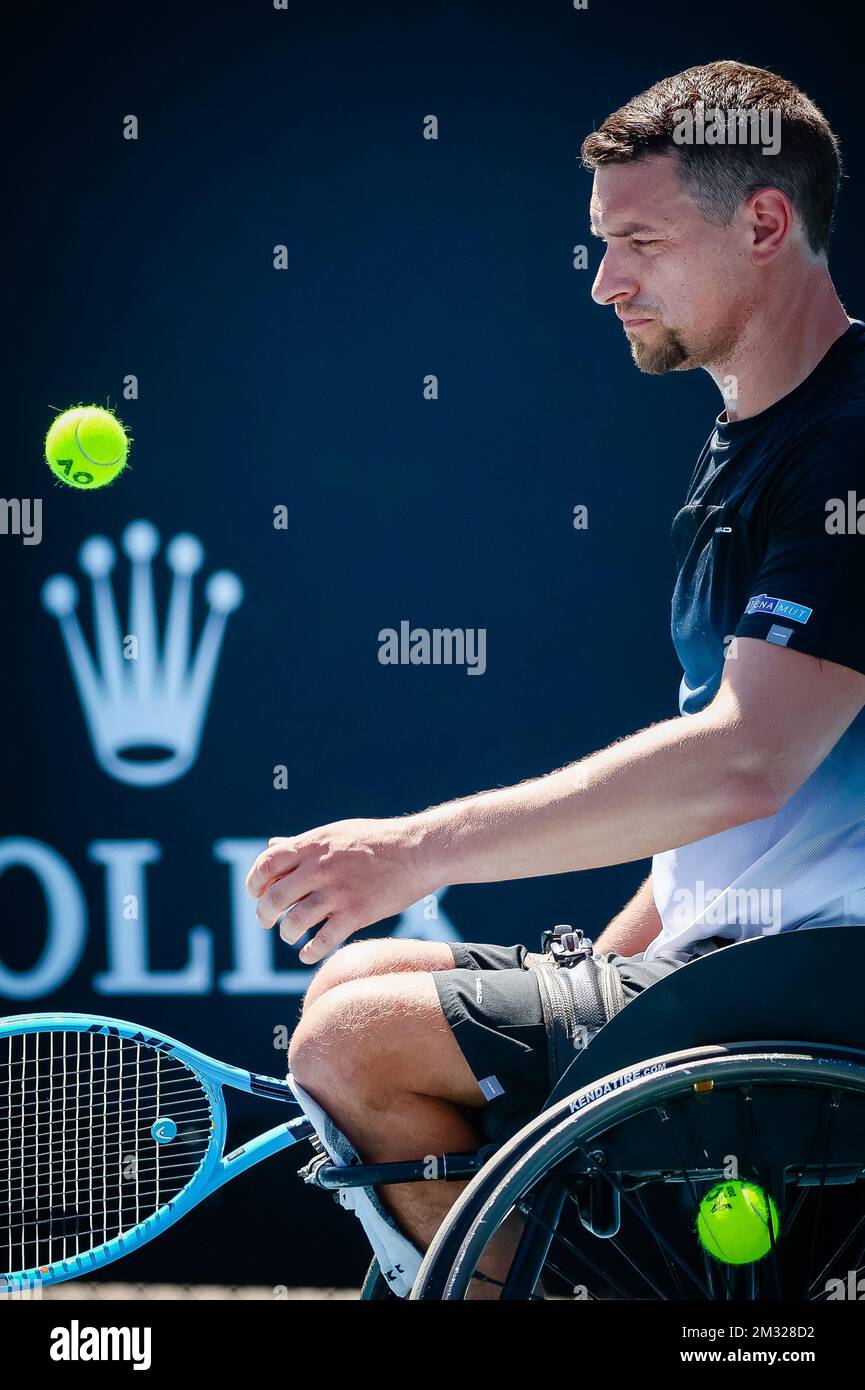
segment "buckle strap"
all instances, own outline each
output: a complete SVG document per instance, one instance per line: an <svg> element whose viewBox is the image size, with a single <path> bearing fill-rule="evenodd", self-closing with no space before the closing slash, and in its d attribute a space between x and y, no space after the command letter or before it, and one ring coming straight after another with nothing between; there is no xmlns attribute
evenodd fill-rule
<svg viewBox="0 0 865 1390"><path fill-rule="evenodd" d="M616 968L610 960L604 957L595 957L595 962L599 971L599 981L608 1021L624 1008L627 1001L625 994L621 976Z"/></svg>
<svg viewBox="0 0 865 1390"><path fill-rule="evenodd" d="M559 924L543 932L541 938L541 948L543 953L550 953L556 964L568 968L593 955L593 942L578 928L574 928L567 924Z"/></svg>
<svg viewBox="0 0 865 1390"><path fill-rule="evenodd" d="M612 962L604 956L594 956L591 942L580 930L565 926L559 926L542 935L543 953L526 953L523 964L537 973L547 1031L551 1090L573 1060L575 1053L587 1045L602 1027L624 1007L626 1001L620 976Z"/></svg>
<svg viewBox="0 0 865 1390"><path fill-rule="evenodd" d="M574 1019L574 1007L568 985L558 978L560 973L547 954L531 957L527 955L524 962L536 973L546 1029L549 1088L551 1092L575 1055L575 1046L581 1046Z"/></svg>
<svg viewBox="0 0 865 1390"><path fill-rule="evenodd" d="M561 987L570 992L576 1020L579 1025L593 1033L605 1025L610 1016L601 983L601 976L599 971L600 961L593 958L585 960L579 969L569 970L560 976Z"/></svg>

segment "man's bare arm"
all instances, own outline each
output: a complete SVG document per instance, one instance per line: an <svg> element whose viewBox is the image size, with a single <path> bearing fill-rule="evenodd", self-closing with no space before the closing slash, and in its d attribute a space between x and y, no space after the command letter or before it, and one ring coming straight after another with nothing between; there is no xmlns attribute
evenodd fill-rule
<svg viewBox="0 0 865 1390"><path fill-rule="evenodd" d="M435 883L484 882L591 868L638 860L774 814L819 766L865 703L865 675L759 639L737 639L737 656L728 660L720 690L711 704L698 714L674 718L641 731L573 765L534 780L429 809L419 819L421 838L418 858Z"/></svg>
<svg viewBox="0 0 865 1390"><path fill-rule="evenodd" d="M655 903L651 876L650 874L631 899L609 923L594 943L597 952L615 952L621 955L631 956L644 951L651 941L661 932L662 924Z"/></svg>
<svg viewBox="0 0 865 1390"><path fill-rule="evenodd" d="M520 785L488 791L410 816L383 820L348 820L273 842L254 864L246 881L262 925L270 928L290 909L280 926L281 936L292 943L323 921L324 925L300 953L302 961L313 964L359 929L396 913L447 884L524 878L639 860L773 814L819 766L865 703L865 674L760 640L739 638L736 657L728 659L719 693L705 710L650 727L578 763Z"/></svg>

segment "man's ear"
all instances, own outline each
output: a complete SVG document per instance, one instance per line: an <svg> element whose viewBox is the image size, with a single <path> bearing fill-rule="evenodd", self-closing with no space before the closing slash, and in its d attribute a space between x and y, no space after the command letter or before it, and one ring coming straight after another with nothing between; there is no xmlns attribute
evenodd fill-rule
<svg viewBox="0 0 865 1390"><path fill-rule="evenodd" d="M745 202L745 209L752 229L752 260L755 265L767 264L777 255L788 240L794 228L795 216L791 201L781 190L770 186L753 192Z"/></svg>

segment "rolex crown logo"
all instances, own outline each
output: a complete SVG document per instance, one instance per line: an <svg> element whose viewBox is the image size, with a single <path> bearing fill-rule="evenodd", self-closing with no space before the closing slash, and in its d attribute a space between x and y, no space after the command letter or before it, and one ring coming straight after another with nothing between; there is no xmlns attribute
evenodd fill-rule
<svg viewBox="0 0 865 1390"><path fill-rule="evenodd" d="M78 587L68 575L54 575L42 587L42 605L57 618L97 761L111 777L133 786L158 786L178 779L195 763L228 617L244 598L241 581L227 570L211 574L204 589L209 611L195 650L192 639L193 581L205 558L199 539L187 533L174 536L164 554L172 579L164 637L160 640L153 577L153 561L159 549L159 536L153 524L143 520L132 522L123 532L122 547L131 568L128 628L122 631L111 577L117 559L115 547L105 536L90 536L81 546L78 563L92 583L94 651L89 649L77 615Z"/></svg>

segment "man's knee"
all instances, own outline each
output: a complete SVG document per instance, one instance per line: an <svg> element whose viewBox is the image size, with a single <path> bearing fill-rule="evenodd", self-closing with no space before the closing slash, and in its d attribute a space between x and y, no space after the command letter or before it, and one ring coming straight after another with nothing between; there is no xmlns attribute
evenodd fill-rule
<svg viewBox="0 0 865 1390"><path fill-rule="evenodd" d="M380 1090L386 1078L381 1056L392 1046L390 1034L399 1029L403 1015L398 994L390 987L384 1000L376 978L349 975L326 982L326 987L312 1003L308 1002L289 1045L289 1069L304 1088L316 1097L334 1088L351 1090L369 1101L373 1089Z"/></svg>
<svg viewBox="0 0 865 1390"><path fill-rule="evenodd" d="M311 981L303 1000L303 1011L309 1009L326 991L349 981L377 975L414 970L437 970L453 968L455 964L453 953L446 942L424 942L407 939L386 938L354 942L340 948L323 963Z"/></svg>
<svg viewBox="0 0 865 1390"><path fill-rule="evenodd" d="M305 1011L290 1041L289 1068L303 1088L326 1106L328 1096L351 1094L356 1104L371 1108L386 1105L392 1098L408 1092L445 1096L455 1081L461 1090L477 1089L442 1011L435 985L428 973L408 972L345 980L332 986Z"/></svg>

